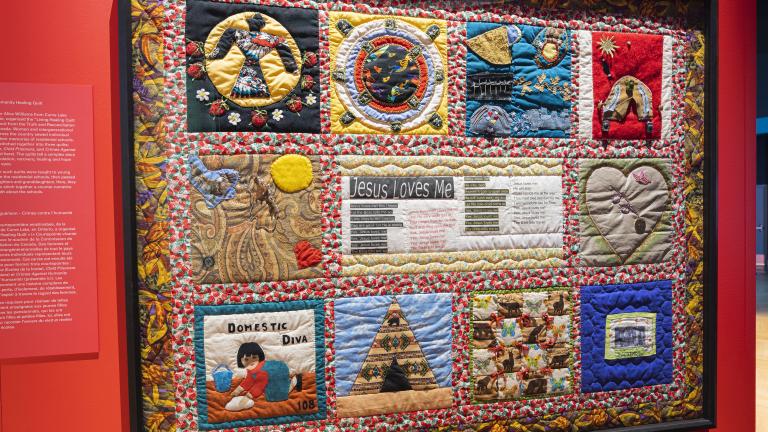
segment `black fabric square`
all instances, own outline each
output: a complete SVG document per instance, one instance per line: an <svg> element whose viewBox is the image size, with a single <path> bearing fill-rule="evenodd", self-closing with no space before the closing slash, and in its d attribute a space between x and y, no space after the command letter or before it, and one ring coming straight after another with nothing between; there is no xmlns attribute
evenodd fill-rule
<svg viewBox="0 0 768 432"><path fill-rule="evenodd" d="M318 54L318 14L316 10L243 4L230 4L191 0L187 4L186 30L187 120L189 132L232 131L294 132L320 133L320 92Z"/></svg>

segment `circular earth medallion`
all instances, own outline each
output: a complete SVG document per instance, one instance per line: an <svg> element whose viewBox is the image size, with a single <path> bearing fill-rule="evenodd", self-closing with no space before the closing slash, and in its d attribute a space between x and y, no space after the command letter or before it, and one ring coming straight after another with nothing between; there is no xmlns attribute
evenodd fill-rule
<svg viewBox="0 0 768 432"><path fill-rule="evenodd" d="M356 121L372 129L383 132L404 132L429 124L439 130L443 121L436 112L442 101L446 90L444 60L430 35L413 25L397 20L375 20L352 28L340 44L335 57L333 76L337 98L347 112L339 120L345 125ZM434 37L439 33L439 29L431 31Z"/></svg>
<svg viewBox="0 0 768 432"><path fill-rule="evenodd" d="M372 97L382 104L391 105L399 105L405 102L418 90L423 79L418 63L403 46L396 44L383 44L374 51L366 56L363 68L363 81L367 90L371 93Z"/></svg>

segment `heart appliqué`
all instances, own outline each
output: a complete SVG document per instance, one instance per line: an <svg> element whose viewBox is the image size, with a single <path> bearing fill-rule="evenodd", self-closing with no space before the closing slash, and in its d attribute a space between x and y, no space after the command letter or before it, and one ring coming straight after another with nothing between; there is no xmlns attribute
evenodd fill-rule
<svg viewBox="0 0 768 432"><path fill-rule="evenodd" d="M589 216L596 228L623 262L627 260L655 228L663 213L667 208L669 200L668 186L663 176L657 169L647 166L640 166L626 175L618 169L610 167L601 167L593 170L586 183L586 202Z"/></svg>

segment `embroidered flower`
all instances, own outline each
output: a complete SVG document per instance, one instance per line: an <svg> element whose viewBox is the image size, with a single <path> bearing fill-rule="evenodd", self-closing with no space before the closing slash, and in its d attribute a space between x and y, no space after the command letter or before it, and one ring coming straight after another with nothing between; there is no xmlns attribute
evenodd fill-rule
<svg viewBox="0 0 768 432"><path fill-rule="evenodd" d="M204 89L198 89L196 93L196 99L202 102L209 101L210 97L210 92Z"/></svg>
<svg viewBox="0 0 768 432"><path fill-rule="evenodd" d="M227 118L229 123L233 125L237 125L241 122L241 118L240 114L236 112L233 112L229 114Z"/></svg>
<svg viewBox="0 0 768 432"><path fill-rule="evenodd" d="M308 105L313 105L317 100L315 95L314 94L310 94L305 97L305 103Z"/></svg>
<svg viewBox="0 0 768 432"><path fill-rule="evenodd" d="M283 110L279 109L277 109L272 112L272 119L279 122L284 117Z"/></svg>

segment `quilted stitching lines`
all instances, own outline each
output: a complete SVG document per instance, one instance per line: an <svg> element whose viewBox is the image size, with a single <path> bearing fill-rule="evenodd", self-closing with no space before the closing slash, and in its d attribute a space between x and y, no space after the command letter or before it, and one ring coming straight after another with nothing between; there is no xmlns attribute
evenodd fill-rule
<svg viewBox="0 0 768 432"><path fill-rule="evenodd" d="M421 294L420 295L386 296L340 299L335 301L337 366L337 412L342 417L351 417L430 409L447 408L452 405L452 392L450 384L451 356L451 294Z"/></svg>
<svg viewBox="0 0 768 432"><path fill-rule="evenodd" d="M503 25L473 22L467 24L468 41L467 66L467 130L469 136L498 137L566 137L570 135L571 122L570 115L573 92L571 81L571 39L569 30L507 24Z"/></svg>
<svg viewBox="0 0 768 432"><path fill-rule="evenodd" d="M470 270L536 265L537 258L552 264L552 258L562 256L562 167L557 160L470 158L435 158L415 157L410 159L349 157L342 159L342 171L350 175L342 176L342 264L345 272L355 273L365 265L368 272L401 272L411 273L442 269Z"/></svg>
<svg viewBox="0 0 768 432"><path fill-rule="evenodd" d="M592 33L592 70L595 107L593 121L593 133L595 138L608 139L658 139L661 135L662 121L661 117L662 97L661 85L663 68L672 66L665 64L663 52L663 37L658 35L638 35L626 33L597 33Z"/></svg>
<svg viewBox="0 0 768 432"><path fill-rule="evenodd" d="M671 280L645 283L597 286L585 286L581 288L582 354L582 392L608 391L662 384L672 382L672 285Z"/></svg>
<svg viewBox="0 0 768 432"><path fill-rule="evenodd" d="M222 306L200 306L195 309L195 336L196 378L201 429L244 427L256 425L287 423L326 418L324 362L324 301L299 301L293 302Z"/></svg>
<svg viewBox="0 0 768 432"><path fill-rule="evenodd" d="M195 187L190 198L192 220L190 234L192 268L194 280L198 283L247 282L319 277L322 273L320 266L322 255L319 250L321 244L319 162L318 158L295 155L237 155L233 156L193 156L190 181ZM220 168L213 171L207 167Z"/></svg>
<svg viewBox="0 0 768 432"><path fill-rule="evenodd" d="M657 159L641 160L601 160L591 159L581 161L580 187L581 229L580 255L590 265L606 265L661 262L668 258L672 249L669 205L672 199L667 178L670 161Z"/></svg>
<svg viewBox="0 0 768 432"><path fill-rule="evenodd" d="M278 156L271 153L305 152L305 144L314 150L319 142L328 142L319 153L327 154L322 172L332 171L331 179L323 184L323 205L306 214L324 227L334 226L325 231L321 242L316 238L248 248L249 251L276 252L281 274L277 283L271 277L249 276L237 282L211 285L216 279L194 280L199 268L214 274L227 258L214 252L222 249L213 241L202 254L193 247L187 259L186 230L173 227L172 255L181 279L175 299L185 306L200 303L285 301L310 297L342 297L375 293L388 297L387 305L405 280L414 281L414 292L443 292L459 303L454 312L454 351L441 361L432 362L427 344L414 328L434 321L427 317L406 313L400 324L407 321L413 336L383 333L376 343L387 353L410 349L418 342L426 359L399 359L379 364L355 365L352 380L388 376L390 385L409 373L427 376L430 369L439 387L422 391L442 390L439 398L425 397L410 407L382 408L376 400L344 404L345 392L335 373L351 358L362 362L372 345L347 358L332 351L338 346L329 341L328 378L330 420L306 423L303 418L287 419L278 428L339 428L345 429L423 427L445 426L496 418L517 418L522 415L534 419L537 426L547 421L539 419L563 406L571 407L558 427L564 427L566 420L577 428L589 428L593 423L576 424L570 414L579 415L584 404L595 399L599 411L614 404L634 411L634 401L655 398L652 394L658 387L637 388L644 382L604 395L573 395L573 385L579 386L579 372L573 359L558 350L561 346L549 346L549 340L563 342L576 329L567 313L559 315L560 305L567 311L570 298L531 295L520 301L521 313L516 313L512 296L504 307L512 311L516 318L479 320L470 328L466 302L473 300L475 288L468 288L467 280L484 279L479 289L497 289L499 279L509 278L514 289L551 277L561 286L587 279L595 283L602 282L597 274L606 271L611 281L620 282L627 278L648 279L648 272L662 269L664 279L676 277L677 247L667 257L675 256L675 261L664 258L664 264L651 266L631 266L644 261L640 257L652 243L650 235L668 235L671 243L671 230L680 226L670 220L674 215L662 215L657 221L645 213L636 196L620 187L604 191L613 212L632 221L629 235L651 232L644 242L624 261L624 251L609 244L587 260L593 263L603 259L615 268L610 269L565 267L585 265L576 255L589 250L578 246L577 211L589 208L587 205L576 205L576 197L588 197L568 184L585 177L572 170L576 157L643 158L640 164L628 170L617 165L625 180L653 190L656 177L651 168L666 176L669 196L683 170L674 139L649 145L637 142L614 142L599 148L596 140L498 139L499 148L479 136L494 136L548 138L552 131L567 131L572 113L536 105L545 97L572 99L570 81L551 74L558 66L572 63L565 58L574 55L560 43L565 32L545 31L548 26L527 30L522 18L516 24L502 24L511 17L491 14L459 15L437 11L434 18L407 18L419 15L419 10L372 9L362 4L356 12L333 12L344 8L326 4L292 4L294 6L319 7L320 39L330 44L323 50L301 50L299 58L291 53L291 58L303 69L294 91L275 105L241 110L241 106L222 96L217 89L206 86L208 66L196 50L205 51L204 45L193 44L188 66L188 105L200 107L206 117L215 117L222 127L243 127L246 131L301 131L299 122L288 128L286 121L307 119L307 126L315 120L308 114L318 101L323 105L323 131L337 134L371 134L371 136L276 135L272 133L187 135L172 115L170 131L182 150L172 150L191 163L180 170L174 159L170 170L174 190L172 223L183 224L183 217L192 217L193 225L198 213L220 215L222 208L231 220L246 207L250 218L262 218L266 223L280 215L280 199L308 182L313 190L318 185L318 170L309 175L292 175L291 168L283 174L283 186L265 170L256 176L222 161L233 156L199 156L202 166L192 169L197 183L183 170L192 168L192 157L183 154L188 149L205 154L253 152L256 160ZM436 180L450 178L471 184L464 190L464 217L457 218L462 234L474 233L493 238L511 219L500 210L501 203L508 200L513 187L496 183L495 177L513 177L525 172L531 177L552 176L570 191L565 196L565 222L561 217L559 225L565 225L564 247L520 248L488 251L426 251L416 244L412 253L390 253L386 232L390 227L368 227L351 240L365 252L343 254L340 190L344 177L357 177L358 181L405 185L412 190L437 187ZM450 116L446 105L439 105L435 115L408 131L395 120L380 130L369 128L360 119L393 119L412 110L423 109L430 94L429 81L422 80L425 68L429 70L431 58L408 38L414 34L402 31L401 22L415 26L443 54L439 45L446 34L451 40L451 75L442 76L450 102ZM346 39L356 29L374 21L384 21L380 34L361 44L352 63L345 63L363 72L353 77L354 99L360 110L371 110L360 118L346 108L338 112L337 85L349 83L348 69L329 66L338 57L327 53L340 45L330 40L339 35ZM617 335L599 342L613 341L611 347L604 347L604 360L612 349L616 357L633 355L632 359L653 357L647 340L651 321L618 319ZM464 45L472 37L466 31L476 18L496 22L487 34L495 40L481 57L492 66L493 72L478 72L464 79L465 51L477 56L484 49L480 43L473 48ZM297 23L299 20L285 20L281 12L294 13L295 7L271 8L260 4L226 4L246 8L217 17L217 23L234 13L257 13L273 17L291 36L300 48L307 36ZM401 216L382 198L378 207L356 207L343 217L353 223L383 224L393 222L383 218ZM440 123L462 119L447 130L463 135L469 128L492 129L492 133L478 134L478 138L382 136L400 134L439 134ZM376 68L396 64L414 73L406 79L392 78L402 84L393 93ZM203 405L180 405L177 423L182 429L194 429ZM465 372L470 351L464 345L482 340L484 332L508 351L496 354L497 345L471 350L476 371ZM327 320L328 334L343 340L346 334L357 335L357 325L337 325L342 321L332 315ZM531 74L512 74L496 69L515 66L515 60L530 60ZM514 118L504 105L528 100L535 105ZM522 156L554 157L555 165L548 162L521 166ZM565 25L571 28L598 28L583 23L570 27L567 21L530 20L542 25ZM258 254L243 255L244 258L231 267L258 266ZM464 109L464 91L453 94L456 89L467 90L467 99L485 104L473 111ZM396 195L404 201L437 201L411 192ZM674 160L665 171L648 157L670 157ZM354 396L393 396L382 389L406 387L377 386L378 393L358 394ZM563 396L529 405L525 402L494 403ZM285 65L276 48L259 59L260 64L269 55ZM187 339L181 337L172 344L180 352L186 349ZM586 238L597 231L594 220L582 232ZM478 395L473 392L486 385L496 396ZM395 317L378 318L372 321L378 329ZM174 323L177 334L182 335L191 324ZM515 290L495 293L502 297L529 293ZM322 69L322 79L311 78L312 66ZM657 400L667 400L680 396L672 389ZM633 99L625 122L632 120L637 102ZM468 328L478 331L478 339L467 338ZM614 56L618 56L623 46L616 39ZM504 86L519 88L520 99ZM485 398L493 405L470 405ZM196 203L191 207L186 200L187 191ZM451 316L450 309L440 308L440 315ZM499 374L499 370L521 368L512 373ZM515 55L514 49L526 49L525 56ZM467 158L446 158L444 155L453 153ZM217 376L225 376L226 368L216 369ZM640 96L639 85L633 87L633 95ZM449 369L449 381L439 369ZM520 376L516 375L524 368L532 373ZM503 156L516 156L515 165ZM380 60L392 54L393 63ZM184 88L172 81L168 88ZM402 155L430 155L420 159ZM177 388L177 399L187 393ZM242 50L233 42L230 51ZM342 401L337 410L335 394ZM176 54L167 57L169 67ZM616 414L607 410L611 422ZM191 300L183 289L192 290ZM656 313L660 327L663 315ZM573 304L579 303L574 289ZM342 16L335 24L331 16ZM368 297L358 303L367 306ZM479 292L474 302L481 303ZM618 89L626 95L626 86ZM472 116L484 122L472 122ZM181 385L189 380L181 376Z"/></svg>

